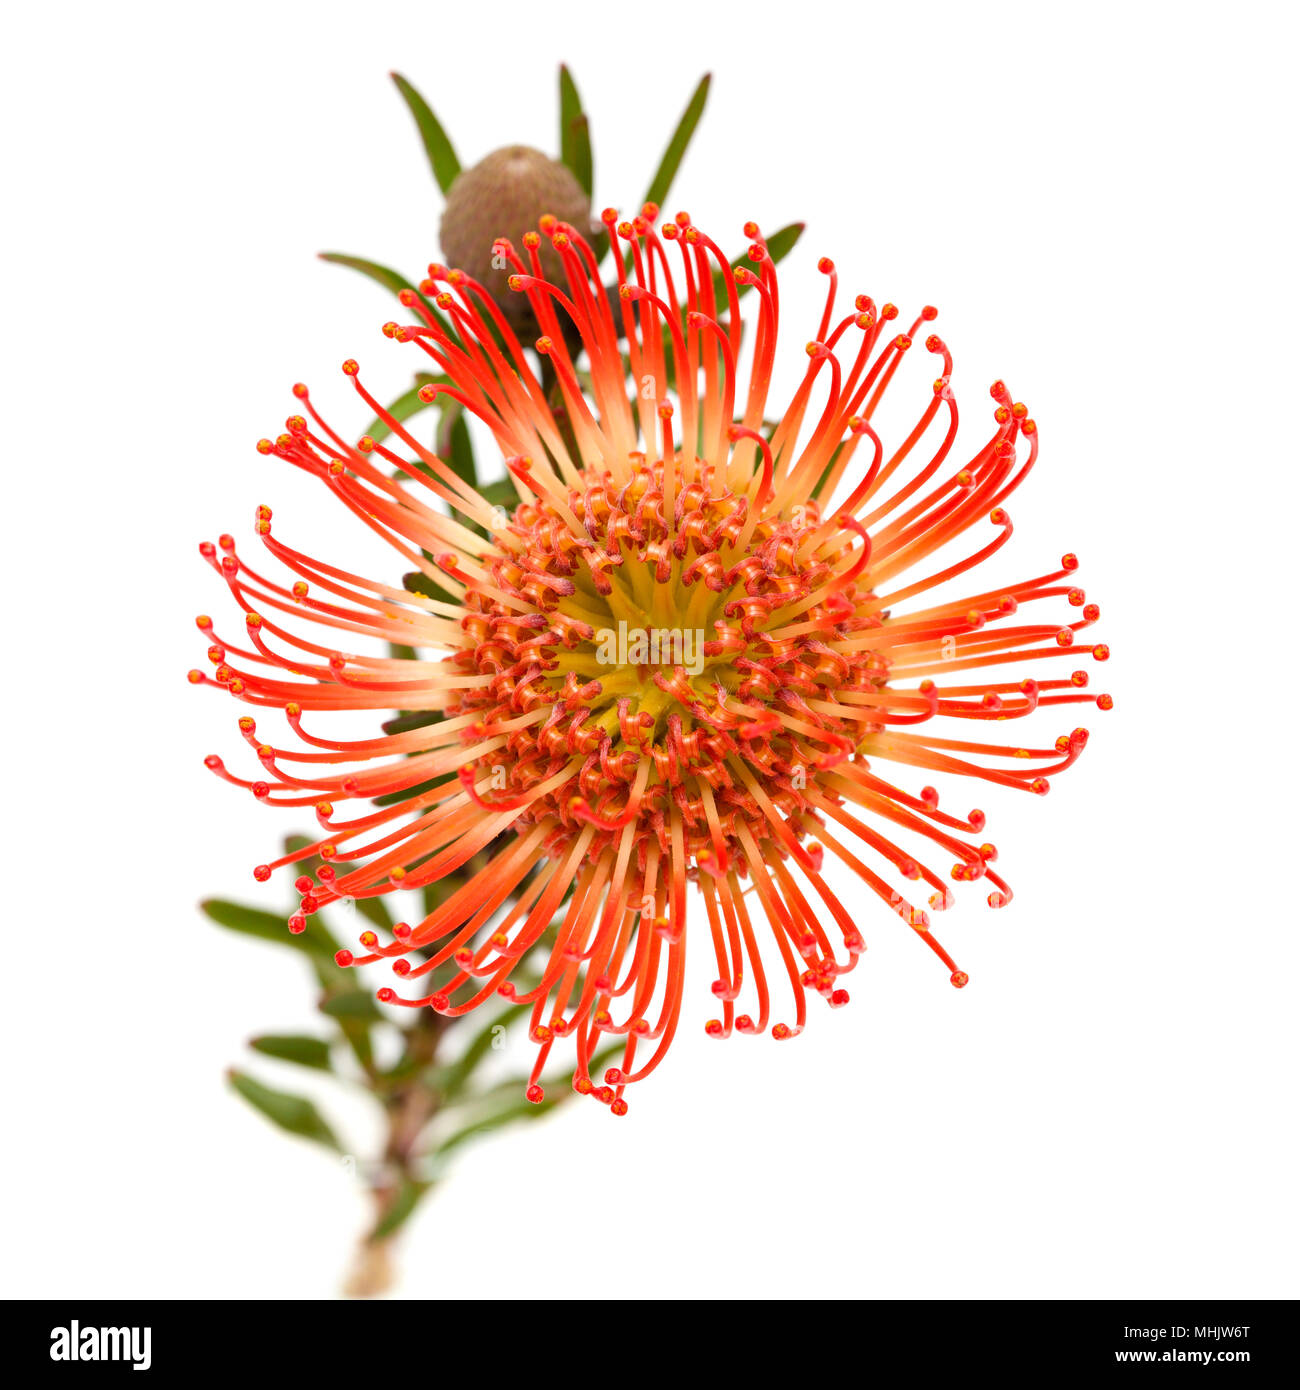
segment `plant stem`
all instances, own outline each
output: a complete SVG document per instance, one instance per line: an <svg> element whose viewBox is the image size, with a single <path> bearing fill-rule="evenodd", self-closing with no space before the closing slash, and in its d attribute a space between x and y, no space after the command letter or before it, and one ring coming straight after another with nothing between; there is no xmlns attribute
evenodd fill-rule
<svg viewBox="0 0 1300 1390"><path fill-rule="evenodd" d="M387 1133L379 1175L370 1188L376 1212L371 1228L361 1240L343 1290L350 1297L363 1298L376 1297L392 1289L395 1271L392 1257L396 1234L384 1228L395 1206L412 1183L420 1181L416 1168L420 1135L439 1109L441 1098L425 1081L424 1073L433 1062L448 1021L429 1010L419 1010L411 1027L406 1030L406 1049L400 1068L408 1076L380 1098L387 1114Z"/></svg>

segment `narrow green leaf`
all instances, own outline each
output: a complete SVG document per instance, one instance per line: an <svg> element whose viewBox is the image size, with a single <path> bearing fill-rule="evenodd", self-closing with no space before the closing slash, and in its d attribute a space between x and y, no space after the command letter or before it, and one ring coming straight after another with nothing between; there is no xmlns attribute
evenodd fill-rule
<svg viewBox="0 0 1300 1390"><path fill-rule="evenodd" d="M711 74L705 74L695 90L673 134L643 201L662 205L670 189L705 106L711 81Z"/></svg>
<svg viewBox="0 0 1300 1390"><path fill-rule="evenodd" d="M313 1103L307 1098L275 1090L265 1086L247 1074L232 1070L227 1073L228 1080L235 1091L274 1124L285 1131L335 1149L340 1148L337 1138Z"/></svg>
<svg viewBox="0 0 1300 1390"><path fill-rule="evenodd" d="M528 1079L523 1076L512 1077L496 1084L480 1095L463 1097L455 1110L472 1115L485 1102L492 1107L436 1145L430 1156L436 1165L449 1153L471 1139L518 1121L533 1120L576 1095L567 1074L542 1078L544 1099L536 1104L520 1097ZM590 1073L600 1085L607 1066L624 1052L624 1044L616 1043L600 1051L591 1058Z"/></svg>
<svg viewBox="0 0 1300 1390"><path fill-rule="evenodd" d="M548 1097L536 1104L523 1099L519 1099L474 1121L455 1132L436 1146L430 1156L436 1163L470 1140L507 1124L538 1119L559 1104L561 1098Z"/></svg>
<svg viewBox="0 0 1300 1390"><path fill-rule="evenodd" d="M805 228L806 223L796 222L785 226L767 238L768 253L773 263L777 263L785 257L797 242Z"/></svg>
<svg viewBox="0 0 1300 1390"><path fill-rule="evenodd" d="M261 1035L250 1040L249 1045L253 1050L276 1059L319 1070L328 1071L332 1069L329 1043L322 1039L305 1035Z"/></svg>
<svg viewBox="0 0 1300 1390"><path fill-rule="evenodd" d="M432 1079L434 1087L442 1096L445 1103L460 1096L476 1067L492 1050L494 1041L512 1024L528 1016L528 1010L520 1008L510 1008L491 1019L471 1040L459 1058L439 1070L438 1076Z"/></svg>
<svg viewBox="0 0 1300 1390"><path fill-rule="evenodd" d="M512 478L504 478L485 484L478 485L479 492L492 507L501 506L512 512L519 503L519 493Z"/></svg>
<svg viewBox="0 0 1300 1390"><path fill-rule="evenodd" d="M414 285L398 272L373 261L343 253L331 252L318 253L319 259L351 268L367 276L389 290L396 295L406 288L418 293Z"/></svg>
<svg viewBox="0 0 1300 1390"><path fill-rule="evenodd" d="M309 960L319 985L326 998L355 991L357 977L352 971L338 966L333 958L336 942L327 929L319 913L307 918L307 936L314 934L328 943L329 954L309 952ZM341 1017L336 1020L340 1032L362 1068L368 1074L373 1071L373 1048L369 1032L369 1020L350 1017ZM285 838L285 854L298 853L313 843L312 839L299 835L290 835ZM299 862L302 873L314 873L321 862L315 855Z"/></svg>
<svg viewBox="0 0 1300 1390"><path fill-rule="evenodd" d="M375 807L384 807L395 805L426 793L455 780L453 777L435 777L410 787L382 795L373 799Z"/></svg>
<svg viewBox="0 0 1300 1390"><path fill-rule="evenodd" d="M331 994L322 999L318 1006L321 1012L332 1018L371 1021L379 1021L383 1017L371 993L363 989L354 989Z"/></svg>
<svg viewBox="0 0 1300 1390"><path fill-rule="evenodd" d="M413 731L442 721L444 717L441 711L417 711L404 713L384 722L381 727L386 734L395 735Z"/></svg>
<svg viewBox="0 0 1300 1390"><path fill-rule="evenodd" d="M457 475L472 487L476 485L476 464L472 442L464 410L458 402L449 400L443 410L436 439L436 451L439 457L450 466Z"/></svg>
<svg viewBox="0 0 1300 1390"><path fill-rule="evenodd" d="M593 186L593 165L589 121L582 107L580 96L567 66L562 63L559 71L561 160L572 172L585 193L590 197Z"/></svg>
<svg viewBox="0 0 1300 1390"><path fill-rule="evenodd" d="M421 94L399 73L393 71L390 75L415 119L434 176L442 193L446 194L461 170L460 162L444 129Z"/></svg>
<svg viewBox="0 0 1300 1390"><path fill-rule="evenodd" d="M424 309L453 340L459 342L459 335L444 314L408 280L398 272L377 262L343 253L331 252L318 253L318 258L330 263L342 265L362 273L397 296L404 290L409 290L419 298Z"/></svg>
<svg viewBox="0 0 1300 1390"><path fill-rule="evenodd" d="M391 932L395 922L384 897L359 897L352 900L357 911L373 926L383 931Z"/></svg>
<svg viewBox="0 0 1300 1390"><path fill-rule="evenodd" d="M803 233L806 223L796 222L783 227L766 239L768 253L773 264L779 263L793 248ZM729 302L725 281L721 272L714 272L714 294L719 313L724 315ZM732 270L744 266L752 269L747 257L739 256L731 264ZM735 286L738 299L748 292L753 286L739 284Z"/></svg>
<svg viewBox="0 0 1300 1390"><path fill-rule="evenodd" d="M416 376L415 383L387 406L387 412L401 424L431 406L420 398L420 391L424 385L433 383L445 385L451 384L449 378L420 372ZM382 442L391 432L391 427L381 418L375 417L365 431L375 442Z"/></svg>
<svg viewBox="0 0 1300 1390"><path fill-rule="evenodd" d="M427 575L418 570L405 573L402 577L403 586L408 592L417 593L432 599L450 603L458 601L454 595L436 585Z"/></svg>
<svg viewBox="0 0 1300 1390"><path fill-rule="evenodd" d="M253 907L217 899L206 899L198 905L211 920L228 929L281 945L286 945L320 957L332 957L338 945L323 925L313 916L308 917L305 931L295 935L289 931L284 917Z"/></svg>

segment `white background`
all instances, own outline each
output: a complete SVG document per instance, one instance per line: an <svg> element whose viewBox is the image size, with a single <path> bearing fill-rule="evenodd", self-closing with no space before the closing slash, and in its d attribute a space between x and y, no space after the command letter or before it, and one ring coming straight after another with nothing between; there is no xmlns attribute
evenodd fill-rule
<svg viewBox="0 0 1300 1390"><path fill-rule="evenodd" d="M1041 423L1044 461L1015 504L1014 571L1040 574L1073 548L1115 657L1092 671L1117 702L1109 717L1084 708L1094 741L1049 798L955 792L985 810L1018 899L999 915L968 891L940 933L973 980L960 995L901 924L846 885L870 945L843 1011L815 1007L799 1041L706 1039L711 967L697 956L679 1042L621 1122L589 1103L475 1147L408 1232L401 1291L410 1295L1292 1296L1296 1275L1294 776L1296 365L1294 9L1283 5L529 6L48 4L10 13L4 49L5 736L4 1285L10 1295L330 1296L367 1208L334 1158L273 1132L222 1085L249 1034L311 1027L310 989L291 953L223 934L193 908L203 894L285 901L248 874L293 822L210 778L202 754L240 752L233 705L184 681L204 652L193 614L229 611L195 544L226 529L248 538L255 503L272 504L280 533L347 564L358 540L320 491L251 448L292 410L289 383L305 378L349 420L339 361L355 353L378 389L405 385L411 357L377 335L391 302L371 283L312 258L321 248L357 252L417 274L435 254L439 199L387 70L399 67L430 97L467 164L507 141L556 149L555 65L572 64L594 126L597 203L633 207L700 72L716 73L710 107L670 201L739 251L742 221L808 220L809 233L782 271L783 328L796 366L821 305L816 256L834 254L846 288L940 311L971 440L985 437L988 382L1003 374Z"/></svg>

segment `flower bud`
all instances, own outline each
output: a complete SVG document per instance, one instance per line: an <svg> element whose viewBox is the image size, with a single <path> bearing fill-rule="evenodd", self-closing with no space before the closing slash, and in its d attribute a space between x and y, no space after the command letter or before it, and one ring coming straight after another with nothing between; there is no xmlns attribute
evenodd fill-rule
<svg viewBox="0 0 1300 1390"><path fill-rule="evenodd" d="M587 234L590 226L590 201L569 168L535 149L519 144L500 148L457 176L448 194L439 232L444 261L482 283L489 290L516 332L532 336L538 331L526 295L509 290L507 279L513 268L492 253L495 239L504 236L522 253L522 234L537 227L538 219L547 213ZM544 239L540 251L544 278L563 285L566 277L558 254Z"/></svg>

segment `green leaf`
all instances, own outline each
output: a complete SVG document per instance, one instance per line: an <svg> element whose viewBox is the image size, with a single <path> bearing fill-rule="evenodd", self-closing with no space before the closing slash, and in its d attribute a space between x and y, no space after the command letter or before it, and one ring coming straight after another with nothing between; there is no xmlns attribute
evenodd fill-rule
<svg viewBox="0 0 1300 1390"><path fill-rule="evenodd" d="M425 384L451 384L449 378L425 373L417 373L414 385L400 395L388 405L387 411L393 418L402 423L431 406L420 397L420 391ZM377 443L383 441L391 432L390 426L378 416L374 418L365 432Z"/></svg>
<svg viewBox="0 0 1300 1390"><path fill-rule="evenodd" d="M402 575L403 587L409 592L447 603L457 602L456 596L438 586L422 571L411 571Z"/></svg>
<svg viewBox="0 0 1300 1390"><path fill-rule="evenodd" d="M462 169L460 162L444 129L421 94L399 73L393 71L390 75L415 119L435 179L444 196Z"/></svg>
<svg viewBox="0 0 1300 1390"><path fill-rule="evenodd" d="M307 917L305 930L299 934L289 932L284 917L253 907L217 899L206 899L198 905L211 920L228 929L281 945L286 945L319 957L332 957L338 945L323 924L313 916Z"/></svg>
<svg viewBox="0 0 1300 1390"><path fill-rule="evenodd" d="M512 1122L536 1120L550 1111L564 1098L560 1097L547 1097L535 1104L525 1099L518 1099L466 1125L438 1144L429 1157L436 1163L470 1140Z"/></svg>
<svg viewBox="0 0 1300 1390"><path fill-rule="evenodd" d="M479 1103L495 1101L504 1092L504 1104L498 1104L453 1133L434 1147L429 1157L436 1168L445 1157L471 1139L511 1123L534 1120L575 1096L567 1074L542 1078L545 1097L537 1104L520 1097L528 1078L520 1076L498 1083L482 1095L465 1097L457 1109L473 1114ZM589 1063L592 1077L602 1081L605 1067L624 1051L624 1044L616 1043L594 1055Z"/></svg>
<svg viewBox="0 0 1300 1390"><path fill-rule="evenodd" d="M343 253L331 252L318 253L318 258L330 263L342 265L362 273L394 294L399 296L402 290L410 290L418 296L425 310L453 341L460 342L459 336L444 314L438 309L408 280L398 272L377 262Z"/></svg>
<svg viewBox="0 0 1300 1390"><path fill-rule="evenodd" d="M768 253L773 263L777 263L785 257L797 242L805 229L805 222L790 223L767 238Z"/></svg>
<svg viewBox="0 0 1300 1390"><path fill-rule="evenodd" d="M478 490L491 507L501 506L512 512L519 504L519 493L512 478L504 478L485 484L478 485Z"/></svg>
<svg viewBox="0 0 1300 1390"><path fill-rule="evenodd" d="M404 713L386 721L382 725L383 732L389 735L396 735L427 727L442 721L444 717L441 711L418 711Z"/></svg>
<svg viewBox="0 0 1300 1390"><path fill-rule="evenodd" d="M705 74L695 90L673 134L643 201L662 205L669 191L706 104L712 74Z"/></svg>
<svg viewBox="0 0 1300 1390"><path fill-rule="evenodd" d="M779 263L790 251L798 241L805 229L805 222L795 222L783 227L766 239L768 254L773 264ZM714 272L714 299L720 314L724 314L729 301L724 277L721 272ZM751 268L747 256L739 256L731 264L732 271L742 266ZM735 284L738 299L752 289L751 285Z"/></svg>
<svg viewBox="0 0 1300 1390"><path fill-rule="evenodd" d="M472 1039L460 1057L443 1068L438 1069L438 1074L431 1080L446 1103L458 1098L478 1065L489 1053L499 1030L503 1032L513 1023L528 1016L528 1010L520 1008L509 1008L494 1017Z"/></svg>
<svg viewBox="0 0 1300 1390"><path fill-rule="evenodd" d="M571 171L586 194L590 198L593 186L593 166L589 122L583 110L580 96L567 66L562 63L559 70L561 160Z"/></svg>
<svg viewBox="0 0 1300 1390"><path fill-rule="evenodd" d="M312 1102L307 1098L275 1090L265 1086L247 1074L232 1070L227 1073L228 1080L235 1091L276 1126L290 1133L337 1150L341 1147L333 1132Z"/></svg>
<svg viewBox="0 0 1300 1390"><path fill-rule="evenodd" d="M355 989L330 994L321 1000L318 1006L321 1012L332 1018L377 1021L383 1018L372 994L364 989Z"/></svg>
<svg viewBox="0 0 1300 1390"><path fill-rule="evenodd" d="M356 909L371 925L384 931L391 931L394 925L394 920L384 897L359 897L352 900Z"/></svg>
<svg viewBox="0 0 1300 1390"><path fill-rule="evenodd" d="M343 253L331 252L318 253L320 259L354 269L374 280L396 295L404 289L409 289L417 293L416 287L398 272L373 261Z"/></svg>
<svg viewBox="0 0 1300 1390"><path fill-rule="evenodd" d="M370 1239L377 1240L391 1235L400 1228L413 1213L422 1197L435 1185L430 1181L419 1182L404 1176L396 1198L382 1218L377 1222L370 1235Z"/></svg>
<svg viewBox="0 0 1300 1390"><path fill-rule="evenodd" d="M456 401L449 401L442 413L436 444L436 451L439 457L450 466L458 476L472 487L476 485L476 464L471 437L463 408Z"/></svg>
<svg viewBox="0 0 1300 1390"><path fill-rule="evenodd" d="M276 1059L319 1070L332 1070L329 1043L323 1039L304 1035L261 1035L250 1040L249 1045L253 1050Z"/></svg>
<svg viewBox="0 0 1300 1390"><path fill-rule="evenodd" d="M318 983L327 998L355 991L357 977L348 969L338 966L333 958L335 942L317 913L308 918L307 935L316 933L329 943L329 954L310 952L309 959ZM373 1070L373 1049L369 1033L369 1020L351 1017L341 1017L336 1020L341 1033L363 1070L370 1074ZM290 835L285 838L285 853L298 853L314 842L302 835ZM321 861L314 855L300 862L302 872L314 873Z"/></svg>
<svg viewBox="0 0 1300 1390"><path fill-rule="evenodd" d="M448 434L448 445L444 451L439 438L438 456L452 466L452 471L472 488L477 481L477 469L474 463L474 443L470 438L470 428L462 410L457 410Z"/></svg>
<svg viewBox="0 0 1300 1390"><path fill-rule="evenodd" d="M435 777L411 786L373 798L373 804L377 807L385 807L395 805L426 793L454 781L455 777Z"/></svg>

